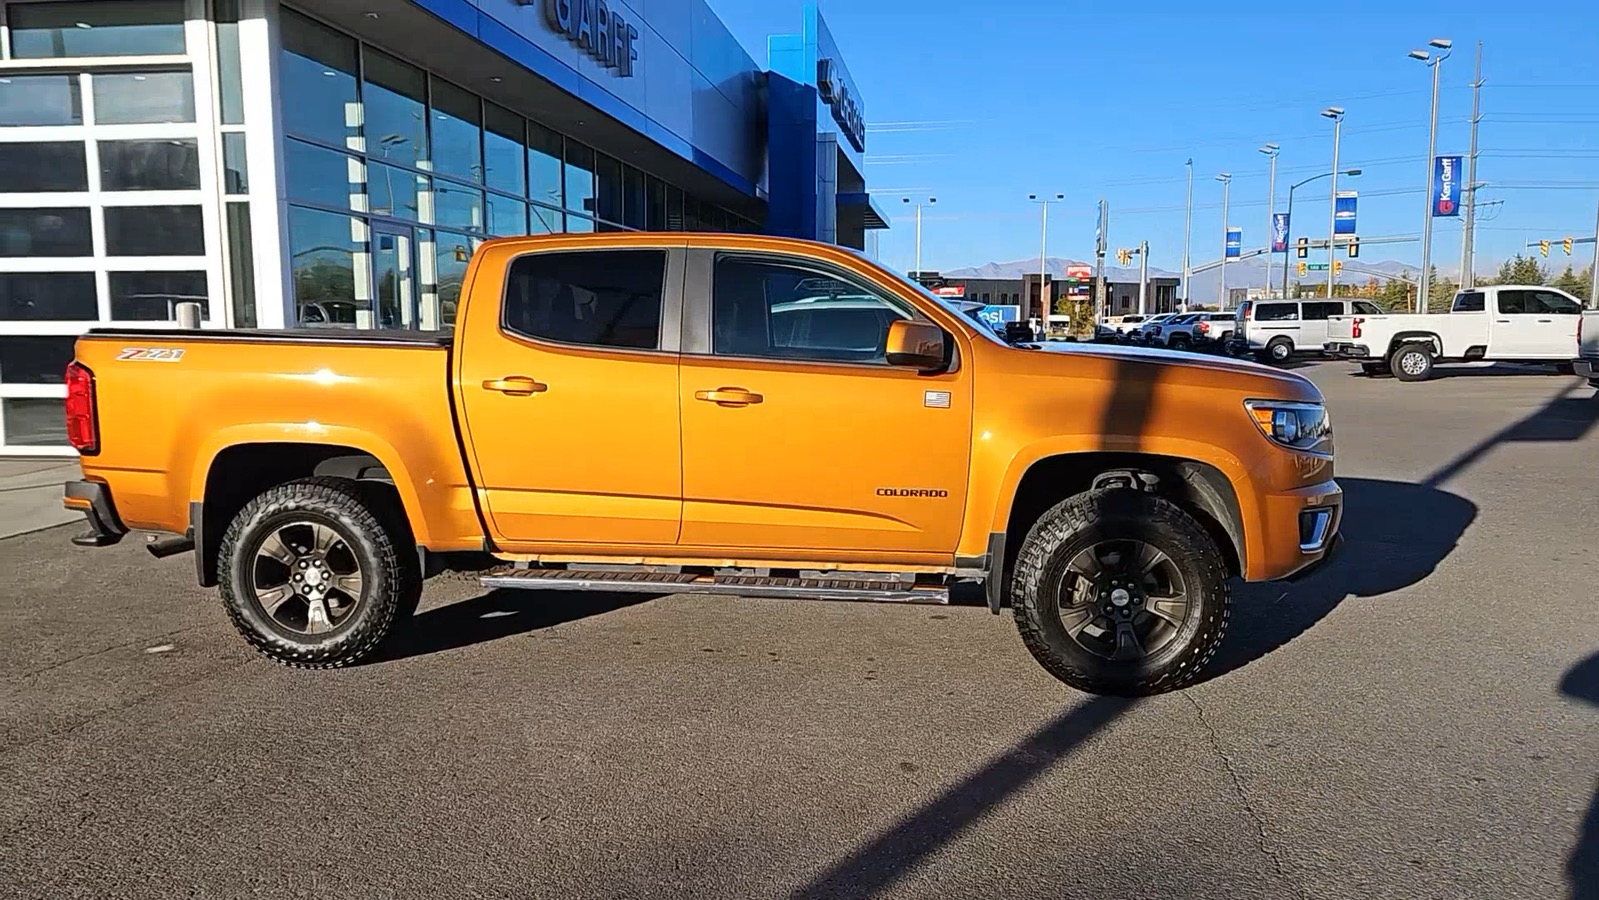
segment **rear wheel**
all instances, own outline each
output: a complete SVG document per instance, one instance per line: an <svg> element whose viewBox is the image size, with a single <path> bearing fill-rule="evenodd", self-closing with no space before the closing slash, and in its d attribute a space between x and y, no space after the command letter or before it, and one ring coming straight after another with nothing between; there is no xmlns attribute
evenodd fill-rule
<svg viewBox="0 0 1599 900"><path fill-rule="evenodd" d="M1422 381L1429 378L1433 367L1433 360L1431 348L1425 344L1410 343L1403 345L1396 349L1390 358L1389 366L1396 378L1401 381L1410 382Z"/></svg>
<svg viewBox="0 0 1599 900"><path fill-rule="evenodd" d="M409 545L403 514L379 486L332 478L309 478L273 487L247 504L230 525L222 541L218 570L222 599L236 628L258 650L284 665L303 668L333 668L348 665L369 656L389 634L396 621L410 618L420 597L421 579L417 560Z"/></svg>
<svg viewBox="0 0 1599 900"><path fill-rule="evenodd" d="M1262 352L1262 357L1264 361L1277 365L1286 364L1292 356L1294 348L1291 339L1284 337L1278 337L1271 340Z"/></svg>
<svg viewBox="0 0 1599 900"><path fill-rule="evenodd" d="M1196 677L1219 646L1226 628L1230 602L1225 560L1205 528L1172 502L1142 491L1118 488L1082 493L1054 506L1034 524L1017 557L1012 584L1013 611L1025 645L1047 672L1074 688L1096 694L1143 695L1176 689Z"/></svg>
<svg viewBox="0 0 1599 900"><path fill-rule="evenodd" d="M1169 341L1170 348L1178 350L1186 350L1190 348L1191 342L1190 338L1184 334L1176 334L1171 337Z"/></svg>

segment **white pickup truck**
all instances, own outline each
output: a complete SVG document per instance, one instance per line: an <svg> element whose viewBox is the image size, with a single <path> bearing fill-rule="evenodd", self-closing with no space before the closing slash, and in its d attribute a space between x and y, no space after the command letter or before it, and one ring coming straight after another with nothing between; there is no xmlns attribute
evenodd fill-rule
<svg viewBox="0 0 1599 900"><path fill-rule="evenodd" d="M1599 310L1584 310L1579 319L1578 333L1579 355L1573 365L1574 373L1587 379L1590 386L1599 389Z"/></svg>
<svg viewBox="0 0 1599 900"><path fill-rule="evenodd" d="M1500 285L1476 288L1456 294L1449 314L1345 315L1328 319L1328 338L1322 349L1329 357L1358 360L1367 374L1391 373L1401 381L1425 381L1437 363L1455 361L1531 362L1569 366L1578 352L1578 331L1584 304L1560 290L1542 286Z"/></svg>

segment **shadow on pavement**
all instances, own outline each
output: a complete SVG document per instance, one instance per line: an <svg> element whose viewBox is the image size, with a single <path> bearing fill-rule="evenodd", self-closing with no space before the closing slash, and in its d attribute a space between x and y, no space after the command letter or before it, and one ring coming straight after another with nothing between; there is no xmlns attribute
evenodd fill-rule
<svg viewBox="0 0 1599 900"><path fill-rule="evenodd" d="M481 596L418 613L403 631L370 661L378 663L431 654L527 633L611 612L664 596L655 594L554 591L496 590Z"/></svg>
<svg viewBox="0 0 1599 900"><path fill-rule="evenodd" d="M844 897L868 897L885 890L975 825L985 814L1045 774L1074 751L1084 740L1125 713L1136 701L1132 699L1096 696L1066 711L1033 732L1029 736L912 813L902 817L790 896L796 898Z"/></svg>
<svg viewBox="0 0 1599 900"><path fill-rule="evenodd" d="M1477 507L1468 500L1436 488L1404 482L1339 477L1344 492L1343 544L1330 563L1292 584L1242 584L1237 586L1233 619L1228 637L1212 662L1208 679L1221 676L1272 652L1306 632L1348 597L1377 597L1422 582L1454 551L1461 537L1477 516Z"/></svg>
<svg viewBox="0 0 1599 900"><path fill-rule="evenodd" d="M1599 784L1596 784L1595 796L1590 804L1577 841L1571 852L1568 867L1573 900L1599 900ZM1579 663L1566 673L1559 686L1563 694L1599 707L1599 652Z"/></svg>
<svg viewBox="0 0 1599 900"><path fill-rule="evenodd" d="M1538 409L1487 438L1436 471L1422 483L1431 486L1440 486L1478 461L1497 446L1507 443L1564 442L1582 440L1599 420L1599 399L1588 395L1585 390L1575 396L1583 386L1580 382L1574 382Z"/></svg>

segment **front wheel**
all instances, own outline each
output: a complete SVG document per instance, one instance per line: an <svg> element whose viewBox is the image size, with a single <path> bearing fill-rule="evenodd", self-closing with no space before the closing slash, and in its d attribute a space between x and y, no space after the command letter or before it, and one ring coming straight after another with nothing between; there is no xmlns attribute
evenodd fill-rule
<svg viewBox="0 0 1599 900"><path fill-rule="evenodd" d="M1430 346L1418 343L1408 343L1395 350L1390 359L1390 368L1397 379L1406 382L1416 382L1428 379L1433 368L1433 359Z"/></svg>
<svg viewBox="0 0 1599 900"><path fill-rule="evenodd" d="M372 654L398 621L410 617L420 596L421 578L416 555L410 552L402 510L380 487L341 479L308 478L273 487L254 499L236 516L222 539L218 571L222 598L235 627L258 650L282 664L300 668L335 668L355 663Z"/></svg>
<svg viewBox="0 0 1599 900"><path fill-rule="evenodd" d="M1181 687L1199 674L1223 640L1230 606L1225 559L1206 530L1192 517L1170 501L1142 491L1118 488L1083 493L1065 500L1045 513L1029 532L1016 561L1012 584L1013 611L1025 646L1048 672L1072 687L1095 694L1131 696L1153 694Z"/></svg>
<svg viewBox="0 0 1599 900"><path fill-rule="evenodd" d="M1262 353L1263 361L1278 365L1285 365L1292 356L1294 348L1290 339L1283 337L1278 337L1270 341Z"/></svg>

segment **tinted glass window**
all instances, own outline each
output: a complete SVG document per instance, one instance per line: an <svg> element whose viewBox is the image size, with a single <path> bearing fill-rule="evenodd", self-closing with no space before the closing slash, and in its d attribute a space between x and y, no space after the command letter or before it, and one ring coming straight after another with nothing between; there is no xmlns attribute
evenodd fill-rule
<svg viewBox="0 0 1599 900"><path fill-rule="evenodd" d="M189 139L161 139L154 140L114 141L100 142L98 146L103 190L110 191L166 190L194 190L200 187L197 140Z"/></svg>
<svg viewBox="0 0 1599 900"><path fill-rule="evenodd" d="M529 195L532 199L557 207L563 204L563 138L558 134L531 122L528 126L528 177Z"/></svg>
<svg viewBox="0 0 1599 900"><path fill-rule="evenodd" d="M485 226L483 213L484 195L482 191L446 182L442 180L435 180L434 201L435 223L445 227L474 230L483 230Z"/></svg>
<svg viewBox="0 0 1599 900"><path fill-rule="evenodd" d="M631 228L642 230L646 227L648 205L646 200L645 177L643 173L630 167L624 172L624 224Z"/></svg>
<svg viewBox="0 0 1599 900"><path fill-rule="evenodd" d="M1257 322L1274 321L1293 321L1299 318L1299 304L1291 303L1260 303L1255 307L1253 319Z"/></svg>
<svg viewBox="0 0 1599 900"><path fill-rule="evenodd" d="M229 253L229 280L232 290L233 327L254 328L257 324L254 284L253 242L248 204L243 202L231 202L226 205L226 213Z"/></svg>
<svg viewBox="0 0 1599 900"><path fill-rule="evenodd" d="M248 171L246 159L246 136L242 133L224 133L222 136L224 180L225 189L228 194L237 195L248 193Z"/></svg>
<svg viewBox="0 0 1599 900"><path fill-rule="evenodd" d="M1547 291L1532 292L1531 300L1534 312L1555 315L1580 315L1582 311L1581 305L1562 295Z"/></svg>
<svg viewBox="0 0 1599 900"><path fill-rule="evenodd" d="M0 273L0 321L91 321L98 318L97 293L94 273Z"/></svg>
<svg viewBox="0 0 1599 900"><path fill-rule="evenodd" d="M622 175L622 165L615 160L602 154L597 157L596 166L597 197L596 211L599 218L611 222L621 222L623 218Z"/></svg>
<svg viewBox="0 0 1599 900"><path fill-rule="evenodd" d="M724 256L716 261L713 289L713 351L719 355L864 363L886 363L886 340L890 322L914 316L902 302L885 300L877 292L829 273L782 261Z"/></svg>
<svg viewBox="0 0 1599 900"><path fill-rule="evenodd" d="M566 141L565 204L567 209L592 214L594 210L594 177L595 155L592 149L574 141Z"/></svg>
<svg viewBox="0 0 1599 900"><path fill-rule="evenodd" d="M286 132L315 138L343 147L351 129L349 111L357 102L357 46L355 41L286 9L281 13L283 51L278 64L283 97L292 97L294 101L281 105Z"/></svg>
<svg viewBox="0 0 1599 900"><path fill-rule="evenodd" d="M0 336L0 383L23 384L63 384L66 366L73 360L76 338L71 336Z"/></svg>
<svg viewBox="0 0 1599 900"><path fill-rule="evenodd" d="M108 256L124 256L205 255L205 245L201 206L105 207L106 243Z"/></svg>
<svg viewBox="0 0 1599 900"><path fill-rule="evenodd" d="M1353 312L1366 315L1383 315L1384 311L1374 304L1368 301L1355 301L1353 305Z"/></svg>
<svg viewBox="0 0 1599 900"><path fill-rule="evenodd" d="M0 77L0 126L45 126L82 124L80 83L76 75L29 75L7 74Z"/></svg>
<svg viewBox="0 0 1599 900"><path fill-rule="evenodd" d="M6 441L7 445L30 446L64 446L68 444L65 425L65 400L42 398L6 398L0 401L0 414L3 418Z"/></svg>
<svg viewBox="0 0 1599 900"><path fill-rule="evenodd" d="M666 253L655 249L525 255L511 264L504 307L504 324L509 330L534 338L579 345L655 350L659 345Z"/></svg>
<svg viewBox="0 0 1599 900"><path fill-rule="evenodd" d="M88 187L85 143L79 141L66 142L14 143L0 143L0 192L13 193L86 191Z"/></svg>
<svg viewBox="0 0 1599 900"><path fill-rule="evenodd" d="M209 318L209 310L206 274L202 271L179 272L109 272L111 316L114 320L137 321L168 321L176 319L176 304L184 302L195 302L201 305L203 318Z"/></svg>
<svg viewBox="0 0 1599 900"><path fill-rule="evenodd" d="M364 55L366 81L363 89L366 147L369 156L398 162L406 165L424 167L429 159L426 111L424 105L426 78L422 71L380 52L368 49Z"/></svg>
<svg viewBox="0 0 1599 900"><path fill-rule="evenodd" d="M489 194L487 201L488 227L491 234L498 236L514 236L528 234L527 215L527 205L524 201L510 199L496 194Z"/></svg>
<svg viewBox="0 0 1599 900"><path fill-rule="evenodd" d="M193 123L196 117L192 75L187 71L174 72L108 73L93 75L92 82L95 106L94 119L99 124Z"/></svg>
<svg viewBox="0 0 1599 900"><path fill-rule="evenodd" d="M336 208L351 208L362 194L361 163L356 159L334 151L292 139L284 141L286 178L289 198ZM376 172L380 167L374 163L374 190L389 192L397 191L403 196L415 176L398 170L382 173ZM390 203L391 194L381 199L386 204ZM372 206L377 207L381 198L374 198Z"/></svg>
<svg viewBox="0 0 1599 900"><path fill-rule="evenodd" d="M521 117L492 104L486 104L484 142L485 183L491 188L519 196L525 196L526 183L525 146L525 123Z"/></svg>
<svg viewBox="0 0 1599 900"><path fill-rule="evenodd" d="M325 323L329 314L338 315L338 310L348 310L348 324L354 324L356 307L370 311L370 289L364 277L358 293L355 274L358 268L364 273L368 271L368 229L362 220L342 215L295 207L290 210L290 255L298 322Z"/></svg>
<svg viewBox="0 0 1599 900"><path fill-rule="evenodd" d="M530 234L556 234L565 232L565 216L562 212L537 205L530 205Z"/></svg>
<svg viewBox="0 0 1599 900"><path fill-rule="evenodd" d="M1534 310L1530 308L1528 292L1522 291L1500 291L1497 300L1499 312L1503 314L1531 314Z"/></svg>
<svg viewBox="0 0 1599 900"><path fill-rule="evenodd" d="M467 236L439 231L434 248L440 321L446 325L454 324L465 276L473 246L473 239Z"/></svg>
<svg viewBox="0 0 1599 900"><path fill-rule="evenodd" d="M1453 310L1457 312L1481 312L1485 310L1485 294L1481 292L1470 292L1457 295L1453 305Z"/></svg>
<svg viewBox="0 0 1599 900"><path fill-rule="evenodd" d="M15 58L42 58L143 55L180 55L185 53L183 0L94 0L90 2L57 2L13 4L9 10L12 52Z"/></svg>
<svg viewBox="0 0 1599 900"><path fill-rule="evenodd" d="M1302 305L1303 311L1303 318L1308 321L1325 320L1331 316L1344 315L1344 304L1340 302L1307 302Z"/></svg>
<svg viewBox="0 0 1599 900"><path fill-rule="evenodd" d="M53 208L49 209L0 209L0 257L68 257L91 256L93 252L89 210L74 208Z"/></svg>
<svg viewBox="0 0 1599 900"><path fill-rule="evenodd" d="M481 105L478 96L435 78L431 80L433 108L431 112L433 153L432 160L435 171L477 183L483 183L481 139Z"/></svg>
<svg viewBox="0 0 1599 900"><path fill-rule="evenodd" d="M368 174L369 209L377 214L412 220L420 220L419 196L428 190L432 180L428 177L391 166L370 162L367 166Z"/></svg>

